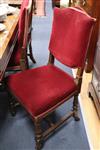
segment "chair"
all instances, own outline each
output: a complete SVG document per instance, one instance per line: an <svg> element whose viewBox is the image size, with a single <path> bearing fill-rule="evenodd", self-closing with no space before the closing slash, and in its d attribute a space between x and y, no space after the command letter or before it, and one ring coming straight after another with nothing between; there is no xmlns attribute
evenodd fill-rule
<svg viewBox="0 0 100 150"><path fill-rule="evenodd" d="M95 19L86 14L83 10L71 7L67 8L61 9L54 7L54 14L52 27L52 31L49 45L49 49L50 53L49 60L47 65L32 69L26 70L22 72L10 75L6 81L10 94L17 98L20 103L26 110L32 118L35 128L36 150L40 150L42 146L44 140L68 119L73 116L76 121L80 120L79 119L78 114L78 96L81 90L82 78L86 57L90 36ZM59 122L55 123L50 119L50 115L54 112L56 113L56 109L66 102L71 101L71 97L74 97L73 104L73 108L66 116L62 117ZM55 58L65 65L73 68L77 68L77 72L75 78L70 75L55 65L54 64L54 58ZM41 122L45 119L48 120L50 128L45 131L44 132L41 126Z"/></svg>
<svg viewBox="0 0 100 150"><path fill-rule="evenodd" d="M10 60L8 65L7 70L24 70L28 68L29 67L28 62L28 55L34 64L35 62L35 60L32 53L31 39L32 23L32 17L33 5L33 1L31 0L25 0L25 1L23 0L22 5L21 3L20 16L19 20L18 35L18 40L15 47ZM29 52L28 50L29 47Z"/></svg>

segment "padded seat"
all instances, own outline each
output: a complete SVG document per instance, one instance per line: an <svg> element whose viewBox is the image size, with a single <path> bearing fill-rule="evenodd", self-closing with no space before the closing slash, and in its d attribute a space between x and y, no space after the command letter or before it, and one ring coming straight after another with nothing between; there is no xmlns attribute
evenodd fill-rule
<svg viewBox="0 0 100 150"><path fill-rule="evenodd" d="M64 98L66 97L78 89L75 83L73 78L68 74L64 72L55 66L51 65L47 65L49 66L45 66L34 69L27 71L21 72L23 73L18 73L12 76L10 76L8 82L10 90L18 97L22 100L21 101L28 111L32 116L36 116L42 113L43 113L52 107L56 104L60 102L64 102L65 100ZM19 88L20 86L20 90Z"/></svg>

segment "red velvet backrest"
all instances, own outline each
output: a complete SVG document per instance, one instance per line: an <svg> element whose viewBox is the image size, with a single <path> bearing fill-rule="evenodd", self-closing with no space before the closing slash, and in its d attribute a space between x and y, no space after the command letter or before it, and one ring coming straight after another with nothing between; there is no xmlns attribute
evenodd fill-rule
<svg viewBox="0 0 100 150"><path fill-rule="evenodd" d="M31 36L32 26L32 17L33 9L33 5L32 1L34 0L29 0L28 6L25 8L25 25L24 29L25 27L24 36L23 43L23 47L26 48L29 40L30 40Z"/></svg>
<svg viewBox="0 0 100 150"><path fill-rule="evenodd" d="M18 37L18 41L19 47L22 47L23 41L24 32L25 20L25 7L28 6L29 0L23 0L21 5L20 12L19 25Z"/></svg>
<svg viewBox="0 0 100 150"><path fill-rule="evenodd" d="M78 67L82 67L84 64L84 63L86 56L89 40L92 27L95 21L95 19L86 14L84 11L77 8L70 7L68 8L54 8L54 13L52 29L50 41L49 45L49 49L51 53L52 53L54 57L64 64L70 67L74 68Z"/></svg>

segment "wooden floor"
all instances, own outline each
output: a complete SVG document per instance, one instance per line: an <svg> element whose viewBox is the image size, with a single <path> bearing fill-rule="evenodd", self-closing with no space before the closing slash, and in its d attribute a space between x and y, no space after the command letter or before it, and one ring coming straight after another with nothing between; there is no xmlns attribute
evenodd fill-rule
<svg viewBox="0 0 100 150"><path fill-rule="evenodd" d="M97 113L92 100L88 97L88 85L91 80L91 73L84 73L83 79L82 90L80 96L80 100L79 100L80 102L82 113L85 125L86 130L90 145L91 150L100 150L100 121L98 117Z"/></svg>

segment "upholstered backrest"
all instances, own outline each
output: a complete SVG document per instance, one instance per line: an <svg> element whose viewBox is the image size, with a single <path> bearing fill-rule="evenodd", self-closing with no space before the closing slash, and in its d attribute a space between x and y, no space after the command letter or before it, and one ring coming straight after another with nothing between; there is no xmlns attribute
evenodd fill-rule
<svg viewBox="0 0 100 150"><path fill-rule="evenodd" d="M18 32L19 30L18 35L18 42L16 44L16 48L15 46L14 51L11 58L9 63L9 67L12 66L18 66L20 64L20 60L23 59L25 59L27 56L27 46L29 43L30 38L31 40L31 34L32 18L33 4L33 0L23 0L21 6L20 12L19 25Z"/></svg>
<svg viewBox="0 0 100 150"><path fill-rule="evenodd" d="M26 56L26 52L28 52L23 50L22 52L22 47L26 50L27 50L26 46L28 45L28 38L29 34L31 34L32 17L32 12L33 4L32 0L23 0L22 3L20 11L20 16L19 20L18 39L17 49L14 50L16 50L13 55L12 60L10 64L12 64L12 62L17 65L21 62L20 61L21 58Z"/></svg>
<svg viewBox="0 0 100 150"><path fill-rule="evenodd" d="M76 8L70 7L68 8L54 8L54 15L52 29L51 36L50 40L49 47L50 52L54 55L54 57L64 64L68 66L73 68L77 67L81 67L85 64L84 63L86 56L89 40L92 27L95 21L95 19L86 14L83 10Z"/></svg>
<svg viewBox="0 0 100 150"><path fill-rule="evenodd" d="M23 35L24 33L23 44L23 48L26 48L28 43L28 41L31 37L32 23L32 17L33 5L32 0L29 0L28 6L26 7L25 8L25 22L24 31Z"/></svg>
<svg viewBox="0 0 100 150"><path fill-rule="evenodd" d="M24 30L25 24L25 7L27 7L29 2L29 0L23 0L21 5L20 12L19 25L19 30L18 37L18 41L19 47L21 47L23 43Z"/></svg>

